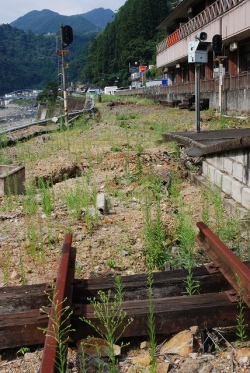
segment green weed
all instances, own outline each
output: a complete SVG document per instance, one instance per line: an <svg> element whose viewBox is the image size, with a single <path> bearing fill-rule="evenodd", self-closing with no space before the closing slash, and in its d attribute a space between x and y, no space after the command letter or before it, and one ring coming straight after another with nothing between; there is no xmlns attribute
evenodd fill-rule
<svg viewBox="0 0 250 373"><path fill-rule="evenodd" d="M49 181L45 182L43 178L39 178L38 183L38 187L40 188L42 196L42 207L44 212L47 216L51 215L52 212L54 207L54 199L55 199L54 195L53 186L51 189L50 184L51 184Z"/></svg>
<svg viewBox="0 0 250 373"><path fill-rule="evenodd" d="M237 308L238 306L239 312L237 316L236 315L237 325L237 330L236 334L239 339L240 342L244 342L247 338L246 328L244 312L245 308L246 308L244 303L242 291L242 285L239 277L237 273L236 276L236 278L238 290L238 302Z"/></svg>
<svg viewBox="0 0 250 373"><path fill-rule="evenodd" d="M25 183L25 190L26 194L24 195L23 196L22 203L24 212L29 215L30 215L34 214L37 210L38 209L38 205L36 197L36 189L34 180L30 180L30 181Z"/></svg>
<svg viewBox="0 0 250 373"><path fill-rule="evenodd" d="M153 205L151 200L149 197L149 191L146 191L146 195L144 213L144 238L146 254L146 261L149 269L151 270L164 268L164 262L167 256L164 247L165 235L165 231L162 218L160 193L161 191L161 184L160 180L156 178L152 184L151 188L154 198L155 205Z"/></svg>
<svg viewBox="0 0 250 373"><path fill-rule="evenodd" d="M152 373L156 373L157 371L156 350L157 344L156 344L155 323L154 311L153 298L153 275L151 271L150 273L149 271L147 280L148 290L148 296L149 304L148 309L149 307L148 324L148 331L150 347L150 355L151 359L150 372Z"/></svg>
<svg viewBox="0 0 250 373"><path fill-rule="evenodd" d="M90 302L94 309L94 313L100 322L101 326L96 325L91 321L84 317L80 318L81 320L85 322L93 328L101 337L107 341L110 347L109 351L110 369L110 373L117 373L118 371L117 363L114 351L114 346L117 342L122 336L127 327L132 323L133 319L131 318L127 319L127 313L122 309L123 293L123 289L121 280L120 276L116 276L115 281L115 293L113 302L111 302L111 291L105 294L103 291L98 291L98 297L101 299L98 302L96 298L89 299ZM125 346L122 342L121 347ZM121 325L123 327L120 329Z"/></svg>
<svg viewBox="0 0 250 373"><path fill-rule="evenodd" d="M47 294L49 302L51 303L53 308L53 313L45 307L41 307L41 312L47 315L52 322L52 329L48 331L48 328L38 328L47 336L51 337L56 341L57 345L57 354L55 363L58 373L65 373L66 369L67 357L67 344L69 340L69 333L76 330L73 330L69 322L71 315L74 311L70 311L70 306L66 305L67 300L66 298L61 302L58 301L56 292L52 284L52 294L48 293Z"/></svg>

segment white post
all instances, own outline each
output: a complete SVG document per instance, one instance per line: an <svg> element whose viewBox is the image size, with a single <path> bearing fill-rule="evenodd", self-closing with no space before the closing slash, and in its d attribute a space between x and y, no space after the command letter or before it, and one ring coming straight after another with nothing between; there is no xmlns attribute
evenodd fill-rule
<svg viewBox="0 0 250 373"><path fill-rule="evenodd" d="M200 64L195 64L195 109L196 127L196 131L199 132L200 132Z"/></svg>
<svg viewBox="0 0 250 373"><path fill-rule="evenodd" d="M223 72L223 64L221 63L219 63L219 112L221 115L222 111L222 88Z"/></svg>

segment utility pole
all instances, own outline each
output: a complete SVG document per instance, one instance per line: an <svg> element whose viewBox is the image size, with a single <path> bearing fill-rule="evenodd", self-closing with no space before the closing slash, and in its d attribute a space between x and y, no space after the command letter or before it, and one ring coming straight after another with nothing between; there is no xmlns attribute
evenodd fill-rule
<svg viewBox="0 0 250 373"><path fill-rule="evenodd" d="M199 133L200 131L200 64L197 64L196 62L195 67L195 116L196 128L196 132Z"/></svg>
<svg viewBox="0 0 250 373"><path fill-rule="evenodd" d="M65 59L65 54L69 53L67 52L69 51L64 48L66 47L73 42L73 32L71 27L67 25L63 27L63 24L60 25L61 31L61 50L57 51L57 54L61 54L62 58L62 81L63 91L64 111L65 124L68 128L68 102L67 98L66 81Z"/></svg>
<svg viewBox="0 0 250 373"><path fill-rule="evenodd" d="M68 103L67 96L66 83L66 79L65 60L65 53L68 53L67 49L66 51L65 48L63 38L63 26L62 24L60 25L61 31L61 42L62 68L62 76L63 96L64 108L64 112L65 124L67 128L68 126Z"/></svg>

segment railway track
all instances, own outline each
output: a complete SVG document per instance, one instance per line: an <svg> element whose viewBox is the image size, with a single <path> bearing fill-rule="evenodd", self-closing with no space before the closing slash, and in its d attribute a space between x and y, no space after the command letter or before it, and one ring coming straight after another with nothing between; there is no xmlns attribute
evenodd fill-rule
<svg viewBox="0 0 250 373"><path fill-rule="evenodd" d="M51 305L45 293L52 292L51 284L28 285L20 287L6 287L0 289L0 350L23 346L44 344L43 356L40 373L56 373L55 363L57 356L57 343L53 335L55 325L53 315L57 314L59 322L65 322L65 314L61 312L64 306L68 306L73 311L71 317L66 320L71 326L69 334L69 342L74 343L89 335L95 335L95 331L88 325L83 322L78 318L84 316L96 324L100 322L95 316L93 306L89 303L88 298L98 297L98 290L111 291L111 301L114 294L114 279L108 278L102 278L78 280L74 278L76 251L72 246L72 234L67 234L64 241L57 278L54 285L55 289L55 301ZM193 268L193 277L200 283L200 294L191 296L185 296L185 281L187 274L187 270L177 270L154 273L154 297L153 301L155 320L155 334L168 334L177 332L194 325L198 325L200 329L231 326L235 325L238 312L237 304L237 290L240 283L243 298L247 306L244 315L246 324L250 322L250 262L242 263L210 229L200 221L197 225L199 229L197 240L206 253L214 261L210 265ZM144 336L148 334L147 325L148 321L147 274L122 277L124 296L123 308L126 312L128 317L135 319L124 332L123 337ZM51 317L41 311L42 306L49 310ZM47 337L40 329L47 329Z"/></svg>

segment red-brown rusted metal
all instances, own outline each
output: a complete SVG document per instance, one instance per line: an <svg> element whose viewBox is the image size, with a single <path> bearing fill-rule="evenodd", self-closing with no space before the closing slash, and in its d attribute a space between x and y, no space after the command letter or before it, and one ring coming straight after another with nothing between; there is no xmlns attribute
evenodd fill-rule
<svg viewBox="0 0 250 373"><path fill-rule="evenodd" d="M71 252L72 236L71 234L66 234L65 237L58 272L55 289L55 299L54 304L52 304L50 316L48 324L48 328L45 341L42 362L41 361L40 373L56 373L56 368L57 350L58 344L54 335L54 330L61 322L61 316L62 310L65 305L64 301L66 297L66 291L69 284L66 282L71 280L68 275Z"/></svg>
<svg viewBox="0 0 250 373"><path fill-rule="evenodd" d="M214 264L220 271L237 292L240 290L245 303L246 303L250 309L250 271L245 264L241 262L237 256L202 222L198 222L197 225L200 231L197 237L197 241L201 244L207 254L212 260Z"/></svg>

